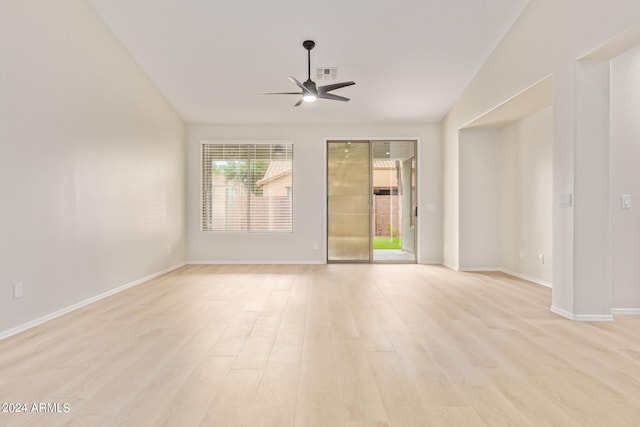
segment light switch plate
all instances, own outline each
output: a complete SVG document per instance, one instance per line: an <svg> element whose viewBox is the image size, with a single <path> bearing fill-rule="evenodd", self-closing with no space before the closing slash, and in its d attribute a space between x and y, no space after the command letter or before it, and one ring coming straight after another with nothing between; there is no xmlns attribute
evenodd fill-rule
<svg viewBox="0 0 640 427"><path fill-rule="evenodd" d="M568 208L572 207L572 195L573 194L570 193L566 194L560 194L559 203L559 207L562 208Z"/></svg>
<svg viewBox="0 0 640 427"><path fill-rule="evenodd" d="M14 299L18 299L23 297L24 293L24 289L22 281L14 284Z"/></svg>
<svg viewBox="0 0 640 427"><path fill-rule="evenodd" d="M621 208L624 209L631 209L631 195L629 194L622 194L621 197Z"/></svg>

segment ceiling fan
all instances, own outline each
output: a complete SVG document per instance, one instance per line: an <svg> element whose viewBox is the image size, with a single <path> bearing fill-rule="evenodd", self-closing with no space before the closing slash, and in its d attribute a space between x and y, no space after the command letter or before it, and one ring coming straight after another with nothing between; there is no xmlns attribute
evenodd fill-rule
<svg viewBox="0 0 640 427"><path fill-rule="evenodd" d="M330 93L328 92L348 86L355 85L355 82L351 81L326 85L318 87L310 78L310 52L315 46L315 42L311 40L307 40L303 42L303 46L308 52L308 79L303 83L302 83L293 77L288 77L289 80L301 89L301 92L290 92L266 93L266 95L301 95L302 97L294 106L299 106L304 102L313 102L317 99L327 99L346 102L350 100L348 98Z"/></svg>

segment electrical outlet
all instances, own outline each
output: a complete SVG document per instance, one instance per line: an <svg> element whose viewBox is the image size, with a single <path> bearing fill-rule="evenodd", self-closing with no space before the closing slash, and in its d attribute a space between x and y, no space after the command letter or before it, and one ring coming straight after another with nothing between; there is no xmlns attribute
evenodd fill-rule
<svg viewBox="0 0 640 427"><path fill-rule="evenodd" d="M24 291L23 283L21 282L19 282L14 284L14 299L22 298L24 293L23 291Z"/></svg>
<svg viewBox="0 0 640 427"><path fill-rule="evenodd" d="M543 254L539 254L539 259L541 264L544 264L544 256Z"/></svg>
<svg viewBox="0 0 640 427"><path fill-rule="evenodd" d="M167 254L170 255L171 253L171 246L167 246Z"/></svg>
<svg viewBox="0 0 640 427"><path fill-rule="evenodd" d="M319 245L318 242L314 242L313 244L313 248L314 250L318 250L319 249Z"/></svg>
<svg viewBox="0 0 640 427"><path fill-rule="evenodd" d="M521 249L519 254L520 260L523 260L524 258L524 250Z"/></svg>

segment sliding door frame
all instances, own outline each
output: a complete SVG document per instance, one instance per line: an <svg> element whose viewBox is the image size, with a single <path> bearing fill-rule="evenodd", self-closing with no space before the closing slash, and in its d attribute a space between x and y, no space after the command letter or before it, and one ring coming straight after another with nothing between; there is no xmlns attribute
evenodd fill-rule
<svg viewBox="0 0 640 427"><path fill-rule="evenodd" d="M421 206L421 198L419 189L421 172L419 150L420 152L420 137L378 137L324 137L323 140L323 207L325 215L323 217L323 234L325 253L325 263L407 263L409 264L418 263L421 241L419 233L419 226L421 209L418 208L414 224L414 261L375 261L373 258L373 246L372 241L373 235L370 231L370 252L369 261L329 261L328 232L328 142L346 142L350 141L359 142L369 142L370 148L370 162L373 155L371 148L374 142L379 141L410 141L414 142L414 153L416 173L415 179L416 203L416 208ZM371 222L372 195L371 193L369 205L370 215L370 226ZM370 171L370 194L372 189L372 171Z"/></svg>

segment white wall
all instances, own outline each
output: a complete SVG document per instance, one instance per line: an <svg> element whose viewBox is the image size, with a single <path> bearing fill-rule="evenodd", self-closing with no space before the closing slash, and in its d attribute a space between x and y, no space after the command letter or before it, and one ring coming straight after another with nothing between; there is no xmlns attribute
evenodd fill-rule
<svg viewBox="0 0 640 427"><path fill-rule="evenodd" d="M552 264L553 260L552 229L553 192L552 171L553 162L552 109L549 107L522 119L503 129L503 180L504 187L502 210L502 228L501 267L506 270L549 285L552 281ZM544 263L539 257L542 253Z"/></svg>
<svg viewBox="0 0 640 427"><path fill-rule="evenodd" d="M501 219L500 254L500 264L503 269L510 272L518 272L518 267L521 262L520 253L523 245L520 238L519 229L519 219L522 208L519 204L519 198L520 186L518 182L518 168L519 150L517 126L512 125L502 129L501 135L502 139L501 160L501 187L500 214Z"/></svg>
<svg viewBox="0 0 640 427"><path fill-rule="evenodd" d="M597 143L606 126L591 131L593 126L607 121L600 108L594 109L594 96L587 89L594 83L588 78L593 75L578 66L577 60L640 23L640 3L636 0L613 0L605 2L598 0L532 0L490 56L445 119L443 126L445 169L444 180L445 209L444 230L444 257L447 264L457 267L459 262L460 203L459 182L459 129L552 73L554 88L553 121L553 188L555 201L553 211L553 291L552 304L554 311L575 318L605 319L610 312L607 297L609 290L602 276L607 274L608 257L603 255L601 248L608 245L607 235L599 232L607 218L602 213L602 184L609 186L606 180L593 187L593 181L608 175L608 156L602 156L602 146ZM575 194L573 207L563 208L557 203L561 194Z"/></svg>
<svg viewBox="0 0 640 427"><path fill-rule="evenodd" d="M35 0L8 0L0 4L0 187L0 331L7 331L141 278L185 261L185 165L184 124L88 5L82 0L41 1ZM24 283L24 298L13 300L13 287L16 282Z"/></svg>
<svg viewBox="0 0 640 427"><path fill-rule="evenodd" d="M440 130L438 125L190 125L187 130L188 148L188 258L190 262L239 263L263 262L268 263L322 263L326 261L325 212L325 138L351 137L364 139L375 137L418 137L418 173L420 213L418 221L418 262L437 263L442 261L441 244L442 193L441 164L442 160ZM294 145L294 233L204 233L200 231L200 143L204 140L235 140L244 141L267 140L291 140ZM436 208L430 211L425 207L430 203ZM312 249L315 242L319 243L318 250Z"/></svg>
<svg viewBox="0 0 640 427"><path fill-rule="evenodd" d="M633 309L640 310L640 244L640 162L640 122L637 115L640 110L640 45L612 60L611 65L611 226L611 262L612 304L613 308ZM633 206L629 209L621 209L621 194L631 194Z"/></svg>
<svg viewBox="0 0 640 427"><path fill-rule="evenodd" d="M461 130L459 136L459 149L460 163L459 266L459 270L502 270L541 283L550 284L552 278L552 111L549 107L502 127L490 128L469 128ZM544 263L540 262L539 254L544 256Z"/></svg>
<svg viewBox="0 0 640 427"><path fill-rule="evenodd" d="M463 270L490 270L497 269L500 265L500 249L501 227L500 207L501 201L501 160L502 138L500 129L474 129L460 130L459 165L460 212L459 223L460 230L459 239L459 268Z"/></svg>

